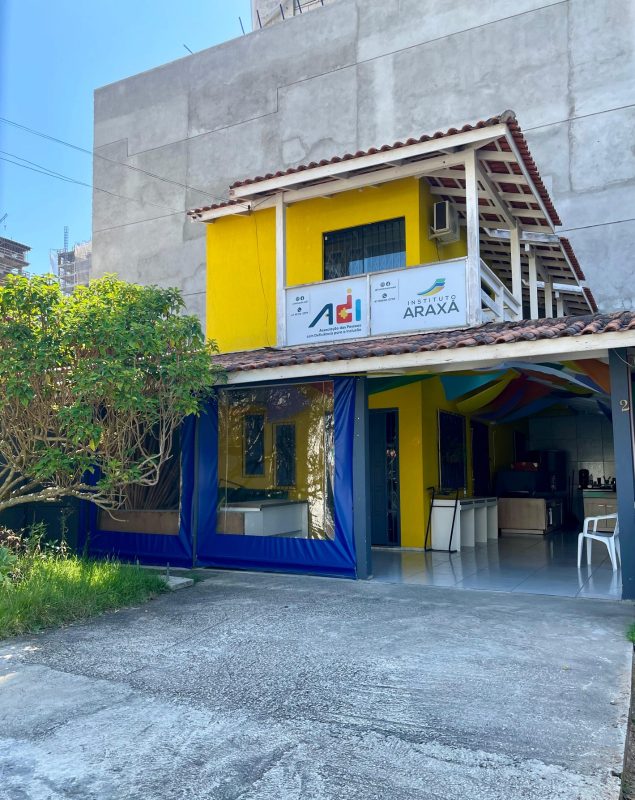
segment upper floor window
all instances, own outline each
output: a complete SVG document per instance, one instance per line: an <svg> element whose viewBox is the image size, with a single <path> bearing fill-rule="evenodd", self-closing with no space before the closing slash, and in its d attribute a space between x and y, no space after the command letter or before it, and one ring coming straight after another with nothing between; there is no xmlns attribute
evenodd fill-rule
<svg viewBox="0 0 635 800"><path fill-rule="evenodd" d="M324 271L325 280L390 269L404 268L406 264L405 243L405 217L378 222L325 233L323 237Z"/></svg>

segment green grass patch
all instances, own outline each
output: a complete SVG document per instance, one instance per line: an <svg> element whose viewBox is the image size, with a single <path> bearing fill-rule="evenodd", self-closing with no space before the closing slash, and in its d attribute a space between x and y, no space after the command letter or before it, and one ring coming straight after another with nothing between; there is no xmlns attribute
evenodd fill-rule
<svg viewBox="0 0 635 800"><path fill-rule="evenodd" d="M167 589L160 574L113 560L93 560L71 555L49 555L42 557L27 553L19 556L11 571L17 579L0 584L0 638L23 634L87 618L114 609L142 603Z"/></svg>
<svg viewBox="0 0 635 800"><path fill-rule="evenodd" d="M626 638L634 644L635 644L635 623L633 623L629 628L626 633Z"/></svg>

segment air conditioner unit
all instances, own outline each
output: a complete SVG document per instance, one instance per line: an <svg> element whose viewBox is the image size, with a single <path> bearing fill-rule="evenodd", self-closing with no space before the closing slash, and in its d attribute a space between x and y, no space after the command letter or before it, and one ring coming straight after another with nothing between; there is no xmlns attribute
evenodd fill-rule
<svg viewBox="0 0 635 800"><path fill-rule="evenodd" d="M436 239L443 243L451 243L459 240L459 222L456 210L452 204L448 201L441 201L435 203L433 207L433 222L430 234L430 239Z"/></svg>

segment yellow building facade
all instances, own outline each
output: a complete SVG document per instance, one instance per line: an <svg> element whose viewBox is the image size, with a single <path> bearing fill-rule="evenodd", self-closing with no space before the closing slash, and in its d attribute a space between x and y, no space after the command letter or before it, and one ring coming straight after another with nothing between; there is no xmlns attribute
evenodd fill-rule
<svg viewBox="0 0 635 800"><path fill-rule="evenodd" d="M207 335L218 344L221 353L276 346L276 256L275 209L268 208L243 215L228 215L207 226ZM444 245L428 236L434 200L426 181L408 178L376 186L295 203L288 207L286 225L287 286L297 286L324 281L324 234L402 217L405 224L405 268L466 256L467 251L464 228L458 241ZM462 414L456 403L447 401L439 376L369 395L369 410L395 409L399 420L399 482L400 544L405 547L423 547L430 507L429 487L439 487L439 440L438 415L440 410ZM512 452L511 430L502 425L494 432L490 429L490 477L499 462ZM467 463L464 492L471 494L473 490L470 414L463 414ZM271 431L268 427L265 436L267 470L275 460L275 448ZM241 430L237 427L232 434L232 448L239 454ZM264 478L246 477L245 485L264 485ZM306 481L306 469L303 464L300 471Z"/></svg>

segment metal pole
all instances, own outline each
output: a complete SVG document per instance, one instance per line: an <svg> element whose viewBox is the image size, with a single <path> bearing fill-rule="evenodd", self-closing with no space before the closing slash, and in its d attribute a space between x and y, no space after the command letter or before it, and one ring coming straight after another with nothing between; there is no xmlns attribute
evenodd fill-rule
<svg viewBox="0 0 635 800"><path fill-rule="evenodd" d="M355 382L355 402L353 456L353 515L354 535L357 565L357 578L366 579L372 576L371 528L370 507L370 476L367 378L363 377L354 378Z"/></svg>
<svg viewBox="0 0 635 800"><path fill-rule="evenodd" d="M609 350L611 402L617 488L617 502L621 555L622 583L622 599L635 599L635 475L632 382L631 368L628 362L626 348Z"/></svg>

